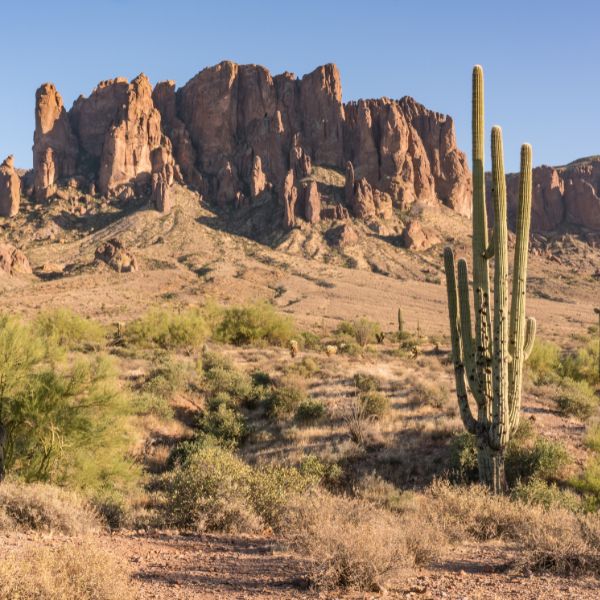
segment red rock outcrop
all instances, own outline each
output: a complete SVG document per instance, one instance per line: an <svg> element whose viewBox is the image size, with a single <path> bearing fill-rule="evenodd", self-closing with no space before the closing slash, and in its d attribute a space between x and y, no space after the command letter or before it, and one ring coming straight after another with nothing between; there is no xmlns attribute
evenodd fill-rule
<svg viewBox="0 0 600 600"><path fill-rule="evenodd" d="M307 222L313 224L320 221L321 207L321 198L318 189L317 182L313 180L307 184L304 190L304 216Z"/></svg>
<svg viewBox="0 0 600 600"><path fill-rule="evenodd" d="M447 205L464 214L470 213L470 177L464 154L457 149L452 118L428 110L410 98L369 100L343 104L340 76L335 64L323 65L300 79L288 72L275 76L259 65L240 65L227 61L203 70L177 91L173 81L160 82L153 90L143 74L130 83L122 77L101 83L88 98L79 98L67 115L53 86L44 86L38 90L35 153L36 187L46 197L57 180L76 173L86 175L102 194L114 193L124 184L158 190L152 183L152 154L158 147L171 154L186 183L197 188L204 195L228 206L240 204L239 198L253 198L268 189L283 190L288 171L293 170L296 183L310 176L314 165L342 170L350 160L353 170L346 203L355 216L366 217L391 215L392 204L405 209L416 200ZM285 226L290 227L291 187L283 201ZM302 211L296 198L294 217L306 218ZM311 221L320 218L315 204L311 209ZM353 198L359 181L358 198Z"/></svg>
<svg viewBox="0 0 600 600"><path fill-rule="evenodd" d="M533 232L546 232L563 229L581 228L592 231L600 231L600 156L573 162L563 167L540 166L533 169L532 221L531 226ZM519 174L507 174L507 192L509 216L513 223L516 221L519 189Z"/></svg>
<svg viewBox="0 0 600 600"><path fill-rule="evenodd" d="M284 204L284 224L287 229L292 229L295 225L296 221L295 216L296 205L298 197L298 189L295 185L293 169L290 169L285 179L281 196Z"/></svg>
<svg viewBox="0 0 600 600"><path fill-rule="evenodd" d="M14 168L13 156L8 156L0 166L0 216L5 217L13 217L18 213L20 204L21 184L20 178Z"/></svg>
<svg viewBox="0 0 600 600"><path fill-rule="evenodd" d="M54 193L56 181L61 178L73 175L76 171L79 148L77 140L72 132L68 115L64 107L62 98L53 84L45 83L36 92L35 127L33 153L34 183L35 196L39 200L45 200Z"/></svg>
<svg viewBox="0 0 600 600"><path fill-rule="evenodd" d="M251 174L250 187L250 194L251 198L255 198L261 194L265 189L267 184L266 177L262 169L262 165L260 156L255 155Z"/></svg>
<svg viewBox="0 0 600 600"><path fill-rule="evenodd" d="M96 248L95 257L96 261L102 261L117 272L134 272L138 270L137 260L127 248L117 239L112 239Z"/></svg>
<svg viewBox="0 0 600 600"><path fill-rule="evenodd" d="M10 244L0 243L0 273L11 275L24 274L31 274L32 270L29 261L23 252Z"/></svg>
<svg viewBox="0 0 600 600"><path fill-rule="evenodd" d="M420 223L417 220L413 220L408 223L401 236L404 247L414 250L425 250L438 243L441 241L436 234L430 231L423 229Z"/></svg>
<svg viewBox="0 0 600 600"><path fill-rule="evenodd" d="M43 200L53 194L57 180L76 174L87 176L92 184L96 184L100 193L106 195L116 194L123 185L135 185L138 190L151 184L152 172L152 152L161 147L166 153L171 153L171 142L162 134L160 113L154 105L151 86L146 76L142 74L130 83L123 78L101 82L88 98L80 96L68 114L65 110L60 96L52 84L44 84L36 93L36 129L34 137L34 164L36 197Z"/></svg>

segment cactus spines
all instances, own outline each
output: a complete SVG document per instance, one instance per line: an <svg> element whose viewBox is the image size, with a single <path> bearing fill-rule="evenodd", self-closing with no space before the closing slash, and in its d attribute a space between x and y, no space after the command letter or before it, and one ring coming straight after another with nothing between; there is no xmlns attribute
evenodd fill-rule
<svg viewBox="0 0 600 600"><path fill-rule="evenodd" d="M531 351L535 334L535 320L525 318L526 277L531 208L531 147L525 143L521 150L521 174L511 301L509 310L508 240L506 189L503 159L502 130L498 127L492 128L492 185L494 226L491 243L488 242L483 155L483 71L479 65L473 71L473 288L475 323L474 333L472 328L467 263L461 258L455 271L453 250L447 247L444 253L451 338L457 395L461 417L466 429L477 438L479 478L497 494L505 490L504 456L507 444L519 423L523 364ZM494 259L493 321L491 313L489 263ZM468 398L470 390L477 406L477 417L473 414Z"/></svg>

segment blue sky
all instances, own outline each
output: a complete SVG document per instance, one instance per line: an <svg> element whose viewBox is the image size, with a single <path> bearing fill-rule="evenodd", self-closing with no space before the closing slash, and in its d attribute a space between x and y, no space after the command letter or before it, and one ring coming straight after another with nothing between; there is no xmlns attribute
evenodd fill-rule
<svg viewBox="0 0 600 600"><path fill-rule="evenodd" d="M154 81L173 79L181 86L199 70L225 59L266 65L274 74L286 70L301 75L326 62L336 62L341 71L344 100L368 97L411 95L429 107L454 116L460 148L470 151L470 74L473 63L483 64L486 76L486 128L499 123L504 129L507 170L517 169L520 143L527 141L533 144L535 164L562 164L582 156L600 153L600 36L598 30L600 3L590 0L564 2L554 0L438 1L346 0L342 2L269 0L205 2L186 0L59 0L49 1L3 0L0 4L0 50L3 84L0 89L0 160L11 152L20 166L30 166L34 119L34 92L41 82L54 81L69 108L78 94L89 94L98 81L120 75L132 78L143 71Z"/></svg>

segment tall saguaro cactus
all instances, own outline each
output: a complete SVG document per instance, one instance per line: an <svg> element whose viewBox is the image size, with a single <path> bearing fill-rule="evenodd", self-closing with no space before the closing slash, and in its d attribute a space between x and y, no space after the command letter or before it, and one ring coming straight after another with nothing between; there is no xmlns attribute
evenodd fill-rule
<svg viewBox="0 0 600 600"><path fill-rule="evenodd" d="M472 238L474 329L472 325L467 262L460 258L456 269L452 248L446 248L444 253L451 337L457 394L461 417L467 431L477 437L479 479L498 494L505 489L504 455L510 438L519 425L523 365L532 350L536 326L535 319L525 318L526 278L531 209L531 147L525 143L521 148L521 171L511 300L509 304L508 242L506 188L503 160L502 132L498 126L492 128L492 184L494 219L492 240L489 244L485 192L484 146L483 71L478 64L473 71L473 234ZM490 287L490 262L494 260L493 320ZM475 417L469 400L469 390L475 402L478 411Z"/></svg>

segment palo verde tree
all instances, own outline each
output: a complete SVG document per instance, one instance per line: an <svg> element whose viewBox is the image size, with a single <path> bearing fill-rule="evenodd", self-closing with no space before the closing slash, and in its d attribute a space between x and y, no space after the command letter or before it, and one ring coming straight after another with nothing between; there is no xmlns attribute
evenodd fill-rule
<svg viewBox="0 0 600 600"><path fill-rule="evenodd" d="M451 248L446 248L444 254L452 348L458 402L462 420L468 432L477 437L479 479L496 493L501 493L506 487L504 464L505 451L510 438L519 426L523 366L533 347L536 325L535 320L525 317L526 279L531 209L532 178L531 147L525 143L521 148L520 183L511 299L509 303L508 243L506 186L503 161L502 133L499 127L492 127L492 184L494 223L491 242L488 238L488 220L485 197L483 82L483 69L478 64L473 71L472 133L473 137L473 234L472 239L474 330L472 323L467 264L463 258L459 260L456 274L454 254ZM493 299L492 303L490 279L490 262L494 260ZM478 410L475 417L469 403L469 389Z"/></svg>

